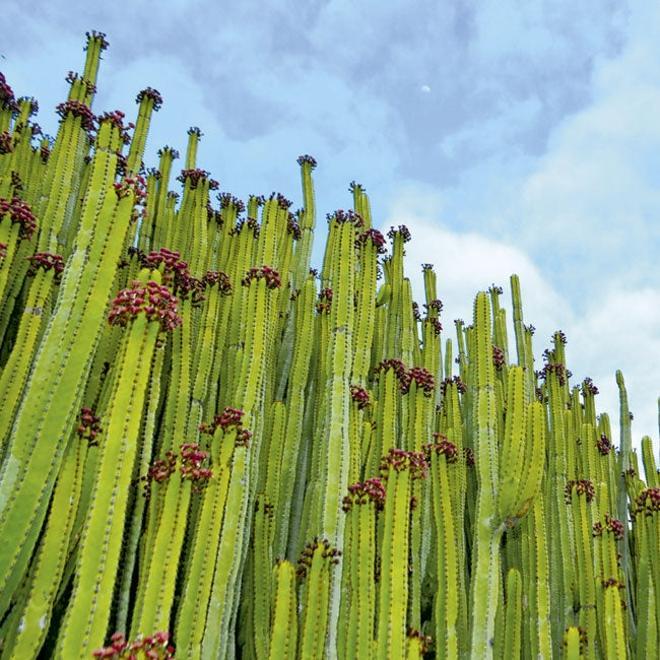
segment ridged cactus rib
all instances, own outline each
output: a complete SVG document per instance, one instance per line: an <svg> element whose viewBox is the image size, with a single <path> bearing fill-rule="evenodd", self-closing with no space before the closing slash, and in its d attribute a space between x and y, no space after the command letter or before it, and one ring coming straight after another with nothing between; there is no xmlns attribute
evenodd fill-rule
<svg viewBox="0 0 660 660"><path fill-rule="evenodd" d="M16 99L4 75L0 78L0 658L169 657L268 660L306 658L647 658L660 645L660 480L654 440L646 435L638 446L622 373L616 373L620 405L617 435L591 378L574 379L568 368L568 338L557 329L538 363L533 352L534 327L524 317L520 280L511 275L509 308L497 283L476 296L472 322L455 319L450 338L443 327L444 272L422 263L423 299L416 303L404 248L412 236L403 224L381 233L363 185L349 183L351 210L329 213L321 271L310 268L317 220L312 156L299 157L301 209L281 193L237 199L199 166L201 129L190 128L182 168L173 175L177 151L167 146L158 150L158 170L143 162L152 118L163 100L152 87L139 91L136 125L126 125L121 111L92 115L101 53L108 46L103 33L89 32L83 74L69 72L56 140L39 135L32 97Z"/></svg>

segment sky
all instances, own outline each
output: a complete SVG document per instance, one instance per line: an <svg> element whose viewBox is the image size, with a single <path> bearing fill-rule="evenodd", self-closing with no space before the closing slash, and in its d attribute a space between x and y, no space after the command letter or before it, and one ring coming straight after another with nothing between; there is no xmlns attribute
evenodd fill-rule
<svg viewBox="0 0 660 660"><path fill-rule="evenodd" d="M372 0L197 2L179 0L102 3L74 0L4 0L0 66L17 95L35 95L42 106L37 121L52 135L57 128L54 106L67 95L66 71L83 69L85 32L93 28L105 32L111 47L103 54L94 111L119 109L135 114L135 93L147 86L157 87L165 100L151 127L146 164L157 165L156 150L167 143L184 153L188 126L199 126L203 133L198 165L211 171L224 190L244 198L277 190L302 204L296 156L309 152L319 161L315 174L319 221L314 260L320 262L325 213L350 206L349 181L358 180L370 195L375 225L382 229L405 223L411 231L406 266L418 299L422 301L421 263L435 263L446 331L453 334L453 318L470 319L474 294L492 283L503 285L509 304L509 275L520 275L526 322L537 326L534 343L538 367L553 330L562 329L568 337L567 360L576 382L589 375L599 388L598 410L609 412L618 429L618 401L614 372L621 368L628 386L635 444L649 434L658 448L658 398L660 391L660 80L659 3L616 0L482 0L410 1Z"/></svg>

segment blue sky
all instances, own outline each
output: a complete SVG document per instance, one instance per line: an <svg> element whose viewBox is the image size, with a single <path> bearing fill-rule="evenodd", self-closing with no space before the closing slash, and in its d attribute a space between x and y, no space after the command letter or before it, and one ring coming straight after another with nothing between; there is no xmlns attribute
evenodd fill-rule
<svg viewBox="0 0 660 660"><path fill-rule="evenodd" d="M408 224L414 237L408 248L408 274L419 292L421 262L435 262L448 330L454 317L469 318L474 292L495 282L507 286L512 271L521 276L527 319L536 326L535 347L539 359L552 331L562 327L568 336L568 365L577 377L591 376L601 390L599 405L618 420L614 370L622 368L629 387L636 443L643 433L657 439L657 398L660 393L660 120L660 46L657 41L660 5L604 0L558 1L395 1L160 2L102 3L59 0L5 3L0 65L17 94L36 95L42 108L37 121L54 134L57 120L51 109L66 95L65 72L82 68L85 30L106 31L110 45L101 66L95 111L118 108L133 113L135 94L148 84L160 90L165 101L153 124L146 161L156 165L155 151L165 143L184 149L187 127L197 124L204 134L198 158L226 190L240 196L278 190L300 203L296 156L307 152L317 157L317 198L320 214L351 204L347 184L355 178L370 192L376 225Z"/></svg>

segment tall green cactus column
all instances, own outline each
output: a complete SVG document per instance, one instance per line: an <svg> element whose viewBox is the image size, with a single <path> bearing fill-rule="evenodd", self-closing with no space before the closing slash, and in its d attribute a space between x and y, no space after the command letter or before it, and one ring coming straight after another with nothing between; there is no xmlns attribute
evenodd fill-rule
<svg viewBox="0 0 660 660"><path fill-rule="evenodd" d="M382 461L381 470L382 477L386 479L386 489L380 576L376 647L376 658L405 658L408 602L408 568L410 541L410 531L409 527L413 479L426 478L427 466L423 454L396 449L391 449Z"/></svg>
<svg viewBox="0 0 660 660"><path fill-rule="evenodd" d="M115 168L122 123L115 116L107 116L101 120L91 183L83 206L81 223L76 247L64 270L54 313L42 338L13 428L0 480L0 535L16 540L0 547L0 584L5 604L25 570L39 533L66 444L78 413L89 368L98 340L118 258L136 198L134 182L118 184L116 196L111 183Z"/></svg>
<svg viewBox="0 0 660 660"><path fill-rule="evenodd" d="M122 542L130 481L136 456L144 400L147 391L153 354L160 330L171 331L182 321L177 313L177 302L167 288L160 285L158 274L145 270L132 288L123 290L114 301L108 318L111 323L130 326L119 353L120 373L117 378L107 417L107 440L102 443L95 486L85 524L73 593L58 641L58 653L63 657L81 657L101 646L105 640Z"/></svg>

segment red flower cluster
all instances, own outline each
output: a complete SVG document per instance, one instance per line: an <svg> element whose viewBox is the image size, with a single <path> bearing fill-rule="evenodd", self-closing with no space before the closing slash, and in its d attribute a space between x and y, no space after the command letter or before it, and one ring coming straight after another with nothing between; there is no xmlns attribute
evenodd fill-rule
<svg viewBox="0 0 660 660"><path fill-rule="evenodd" d="M155 89L150 87L147 87L139 92L136 98L136 103L141 103L145 98L153 100L153 110L157 111L161 108L163 101L161 94Z"/></svg>
<svg viewBox="0 0 660 660"><path fill-rule="evenodd" d="M275 200L280 208L281 209L286 211L292 206L293 202L287 198L281 193L277 192L272 192L268 200Z"/></svg>
<svg viewBox="0 0 660 660"><path fill-rule="evenodd" d="M364 225L364 221L360 214L352 210L345 211L340 209L332 213L328 213L326 217L329 223L334 220L340 224L347 223L353 223L358 229Z"/></svg>
<svg viewBox="0 0 660 660"><path fill-rule="evenodd" d="M365 409L370 403L370 398L368 392L363 388L359 386L355 385L350 385L350 391L352 400L357 403L358 409L361 410Z"/></svg>
<svg viewBox="0 0 660 660"><path fill-rule="evenodd" d="M279 288L281 285L281 281L279 273L275 270L265 265L260 268L256 267L251 268L241 282L243 286L249 286L250 282L253 280L265 279L267 288L272 289Z"/></svg>
<svg viewBox="0 0 660 660"><path fill-rule="evenodd" d="M430 459L431 453L445 456L448 463L454 463L458 460L457 453L457 446L451 442L443 435L439 433L433 433L433 435L435 442L427 444L425 448L426 454Z"/></svg>
<svg viewBox="0 0 660 660"><path fill-rule="evenodd" d="M180 175L177 178L178 181L185 184L187 180L190 182L190 189L196 189L201 181L204 179L209 179L209 189L214 190L218 188L219 184L217 181L209 178L210 172L198 168L193 169L186 169L182 170Z"/></svg>
<svg viewBox="0 0 660 660"><path fill-rule="evenodd" d="M39 252L28 258L30 262L30 266L27 273L30 276L34 276L39 268L41 268L45 271L54 270L55 274L55 281L59 282L61 274L64 269L64 259L59 255L53 254L46 252Z"/></svg>
<svg viewBox="0 0 660 660"><path fill-rule="evenodd" d="M134 642L128 642L125 638L123 633L116 632L112 636L110 646L93 651L93 657L100 658L135 660L140 657L143 657L155 660L161 660L174 657L175 648L169 644L169 633L165 632L158 632L151 636L136 639Z"/></svg>
<svg viewBox="0 0 660 660"><path fill-rule="evenodd" d="M353 193L353 194L357 191L362 193L366 192L366 190L364 186L354 180L352 180L349 185L349 192Z"/></svg>
<svg viewBox="0 0 660 660"><path fill-rule="evenodd" d="M214 434L217 428L221 428L225 431L232 427L238 428L236 443L237 446L247 446L251 437L251 432L246 429L241 428L242 420L244 413L242 410L230 407L225 407L223 411L220 415L216 415L210 424L201 424L199 427L200 432L211 435Z"/></svg>
<svg viewBox="0 0 660 660"><path fill-rule="evenodd" d="M158 269L162 264L164 267L164 275L185 273L188 269L188 264L180 258L181 254L177 251L173 251L166 248L160 248L159 250L150 252L144 259L145 266L152 269Z"/></svg>
<svg viewBox="0 0 660 660"><path fill-rule="evenodd" d="M0 71L0 109L10 108L13 112L18 110L15 99L14 92L7 82L5 76Z"/></svg>
<svg viewBox="0 0 660 660"><path fill-rule="evenodd" d="M208 286L217 286L220 292L225 295L230 294L232 289L229 278L223 271L207 271L203 278L203 283Z"/></svg>
<svg viewBox="0 0 660 660"><path fill-rule="evenodd" d="M590 480L582 479L580 480L571 480L567 482L565 489L565 500L567 504L571 504L571 497L574 489L577 495L585 495L587 502L591 502L595 495L595 491L593 483Z"/></svg>
<svg viewBox="0 0 660 660"><path fill-rule="evenodd" d="M455 376L451 378L446 378L442 381L441 386L441 391L444 397L446 390L449 385L456 385L457 391L461 394L466 394L467 388L459 376Z"/></svg>
<svg viewBox="0 0 660 660"><path fill-rule="evenodd" d="M363 482L358 482L353 484L348 487L349 494L343 498L342 504L342 508L344 512L350 511L353 505L362 505L371 502L375 503L377 509L382 509L386 493L384 483L378 478L371 478Z"/></svg>
<svg viewBox="0 0 660 660"><path fill-rule="evenodd" d="M611 451L613 449L613 445L609 439L605 434L601 434L601 435L596 444L599 452L602 455L608 455Z"/></svg>
<svg viewBox="0 0 660 660"><path fill-rule="evenodd" d="M221 208L225 209L233 206L236 210L236 213L239 215L245 211L245 205L242 200L234 196L229 193L222 193L217 196Z"/></svg>
<svg viewBox="0 0 660 660"><path fill-rule="evenodd" d="M643 513L645 516L649 516L660 511L660 487L652 487L641 491L635 501L635 507L632 513L635 515Z"/></svg>
<svg viewBox="0 0 660 660"><path fill-rule="evenodd" d="M157 155L161 158L166 155L170 156L172 160L179 158L180 154L176 149L166 145L158 150Z"/></svg>
<svg viewBox="0 0 660 660"><path fill-rule="evenodd" d="M13 151L13 142L11 134L7 131L2 131L4 132L0 132L0 155L9 153Z"/></svg>
<svg viewBox="0 0 660 660"><path fill-rule="evenodd" d="M158 459L153 462L149 468L145 480L161 483L165 481L175 472L176 466L176 453L170 450L166 452L164 459Z"/></svg>
<svg viewBox="0 0 660 660"><path fill-rule="evenodd" d="M324 288L319 292L318 296L318 300L316 304L316 309L317 313L322 314L322 313L329 314L333 297L333 290L330 288Z"/></svg>
<svg viewBox="0 0 660 660"><path fill-rule="evenodd" d="M293 240L298 241L302 235L300 227L295 215L289 212L287 223L287 232L292 235Z"/></svg>
<svg viewBox="0 0 660 660"><path fill-rule="evenodd" d="M544 367L539 373L539 377L543 379L547 379L548 375L554 373L557 377L559 383L562 387L566 382L566 370L563 364L559 363L547 363Z"/></svg>
<svg viewBox="0 0 660 660"><path fill-rule="evenodd" d="M605 514L605 526L600 521L593 524L593 532L592 534L594 537L602 535L605 530L613 534L615 539L618 540L622 539L624 535L624 526L621 521L610 516L610 514Z"/></svg>
<svg viewBox="0 0 660 660"><path fill-rule="evenodd" d="M382 478L387 478L387 474L392 470L399 472L405 470L410 470L412 478L426 478L428 466L423 453L408 451L396 448L389 449L388 454L381 459L380 469Z"/></svg>
<svg viewBox="0 0 660 660"><path fill-rule="evenodd" d="M94 446L98 445L97 437L102 431L100 424L100 418L95 415L92 409L85 407L81 409L80 416L80 422L76 430L77 433L80 438L87 439L89 445Z"/></svg>
<svg viewBox="0 0 660 660"><path fill-rule="evenodd" d="M599 394L599 390L595 385L590 377L584 379L582 386L582 391L584 396L587 396L589 394L593 396Z"/></svg>
<svg viewBox="0 0 660 660"><path fill-rule="evenodd" d="M107 41L105 33L93 30L86 32L86 37L88 41L87 45L85 47L86 51L92 41L97 41L100 45L100 51L106 50L110 43Z"/></svg>
<svg viewBox="0 0 660 660"><path fill-rule="evenodd" d="M96 85L89 80L85 79L77 73L69 70L65 79L68 83L72 85L79 80L80 80L85 87L87 94L94 94L96 91Z"/></svg>
<svg viewBox="0 0 660 660"><path fill-rule="evenodd" d="M402 389L407 380L407 371L404 363L398 359L385 359L375 367L376 373L386 372L389 369L393 369Z"/></svg>
<svg viewBox="0 0 660 660"><path fill-rule="evenodd" d="M36 219L29 204L17 197L14 197L10 200L0 198L0 221L8 214L12 223L17 223L20 225L19 236L22 239L30 239L34 233L37 226Z"/></svg>
<svg viewBox="0 0 660 660"><path fill-rule="evenodd" d="M323 547L322 557L328 559L332 565L338 564L341 553L338 549L334 548L326 539L321 539L315 538L312 542L308 543L303 550L299 559L296 573L299 578L305 578L308 572L311 567L314 554L317 548Z"/></svg>
<svg viewBox="0 0 660 660"><path fill-rule="evenodd" d="M376 249L378 254L384 254L386 251L386 240L383 234L379 231L375 229L368 229L359 235L356 241L356 245L363 245L370 240Z"/></svg>
<svg viewBox="0 0 660 660"><path fill-rule="evenodd" d="M89 107L81 101L71 100L60 103L56 108L57 114L64 120L69 113L74 117L80 117L81 121L81 127L87 131L92 131L94 128L95 119L94 115Z"/></svg>
<svg viewBox="0 0 660 660"><path fill-rule="evenodd" d="M505 356L504 352L500 347L493 345L492 348L492 353L493 363L497 371L501 371L505 364Z"/></svg>
<svg viewBox="0 0 660 660"><path fill-rule="evenodd" d="M113 186L116 194L119 199L127 196L132 192L134 195L136 203L142 203L146 198L146 181L142 176L137 175L133 177L125 177L119 182L114 183Z"/></svg>
<svg viewBox="0 0 660 660"><path fill-rule="evenodd" d="M443 327L441 323L437 318L433 317L427 317L423 322L428 323L433 327L433 331L436 336L441 334Z"/></svg>
<svg viewBox="0 0 660 660"><path fill-rule="evenodd" d="M306 154L298 157L297 160L298 165L302 167L304 164L308 164L312 170L317 166L317 162L311 155Z"/></svg>
<svg viewBox="0 0 660 660"><path fill-rule="evenodd" d="M404 225L399 225L398 228L391 227L387 235L389 238L393 240L397 234L400 234L402 238L404 243L411 241L411 235L409 229Z"/></svg>
<svg viewBox="0 0 660 660"><path fill-rule="evenodd" d="M431 636L425 635L419 630L412 628L408 628L407 635L408 639L418 639L420 643L420 651L422 655L427 653L431 647L433 641Z"/></svg>
<svg viewBox="0 0 660 660"><path fill-rule="evenodd" d="M108 320L111 325L125 326L140 313L144 313L150 321L156 321L160 323L162 331L172 331L183 321L177 312L177 300L165 286L160 285L154 281L150 281L145 285L135 281L132 287L122 290L112 302Z"/></svg>
<svg viewBox="0 0 660 660"><path fill-rule="evenodd" d="M195 486L205 483L213 476L212 469L202 467L202 463L208 458L208 453L201 450L197 443L186 443L181 446L181 458L182 462L181 471L183 479L187 479L193 482Z"/></svg>
<svg viewBox="0 0 660 660"><path fill-rule="evenodd" d="M423 389L425 396L430 396L434 390L435 386L435 381L433 375L426 369L422 367L414 367L406 372L405 379L405 387L402 383L402 391L406 394L409 390L410 386L414 381L416 384L418 389Z"/></svg>

